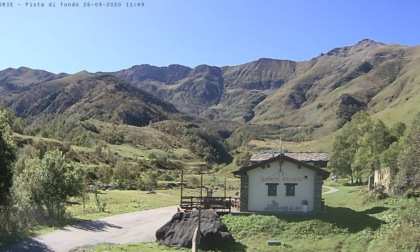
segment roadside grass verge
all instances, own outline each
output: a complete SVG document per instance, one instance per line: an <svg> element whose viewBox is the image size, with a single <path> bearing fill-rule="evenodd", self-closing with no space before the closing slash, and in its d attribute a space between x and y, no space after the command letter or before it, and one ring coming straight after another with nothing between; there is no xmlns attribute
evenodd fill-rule
<svg viewBox="0 0 420 252"><path fill-rule="evenodd" d="M181 252L186 251L191 251L191 249L178 249L170 248L163 246L159 246L158 244L154 243L142 243L138 244L119 245L111 244L105 244L93 247L85 247L72 251L75 252L102 252L106 251L125 252L137 252L141 251L141 252L170 251L177 251Z"/></svg>
<svg viewBox="0 0 420 252"><path fill-rule="evenodd" d="M67 208L68 212L71 217L88 220L95 219L103 217L131 212L151 209L174 205L179 203L178 193L174 190L155 190L156 194L148 194L144 191L132 190L134 191L110 190L101 190L98 195L99 202L97 202L93 193L88 194L89 198L84 207L79 198L78 200Z"/></svg>
<svg viewBox="0 0 420 252"><path fill-rule="evenodd" d="M156 194L148 194L144 191L132 190L134 191L110 190L103 190L99 191L98 196L99 201L97 202L93 193L88 194L88 199L83 207L83 205L80 198L72 198L67 207L67 218L63 220L55 226L51 227L45 226L36 226L31 232L32 235L38 235L53 231L58 228L88 220L92 220L114 215L163 207L175 205L179 205L179 191L174 189L175 190L155 190ZM8 244L12 244L9 241Z"/></svg>
<svg viewBox="0 0 420 252"><path fill-rule="evenodd" d="M165 246L161 246L156 243L141 243L137 244L126 244L128 245L123 244L119 245L109 244L105 244L93 247L88 247L80 248L72 252L106 252L104 251L111 252L140 252L138 251L145 252L153 252L162 251L173 252L177 251L180 252L187 251L191 252L191 248L170 248ZM246 252L246 246L240 243L238 243L218 251L221 252Z"/></svg>
<svg viewBox="0 0 420 252"><path fill-rule="evenodd" d="M80 198L71 198L66 208L67 212L67 217L59 223L57 223L53 226L48 226L40 225L34 227L26 233L13 236L0 236L0 248L19 242L27 238L56 230L65 226L109 216L163 207L175 205L179 205L179 197L180 193L179 189L172 189L168 190L155 190L156 194L148 194L144 191L134 190L130 191L124 190L100 190L98 193L98 202L93 193L89 193L84 207Z"/></svg>

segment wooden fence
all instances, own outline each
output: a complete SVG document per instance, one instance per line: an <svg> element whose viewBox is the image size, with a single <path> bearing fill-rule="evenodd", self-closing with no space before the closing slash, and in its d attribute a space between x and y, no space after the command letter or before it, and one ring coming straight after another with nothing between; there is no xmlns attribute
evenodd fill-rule
<svg viewBox="0 0 420 252"><path fill-rule="evenodd" d="M234 209L239 209L239 199L230 197L208 197L186 196L182 196L180 206L183 210L188 211L197 210L199 205L203 209L212 209L218 213L229 213Z"/></svg>

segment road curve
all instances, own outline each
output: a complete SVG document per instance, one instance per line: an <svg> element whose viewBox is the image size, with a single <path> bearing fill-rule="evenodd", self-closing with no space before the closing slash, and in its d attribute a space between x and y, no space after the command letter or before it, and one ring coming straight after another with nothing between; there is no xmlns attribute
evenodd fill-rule
<svg viewBox="0 0 420 252"><path fill-rule="evenodd" d="M66 252L74 250L80 247L87 247L105 243L112 244L124 244L155 241L155 231L168 222L177 210L176 205L164 208L154 209L124 214L107 217L96 220L83 222L32 238L6 248L0 249L0 252L10 252L14 251L33 252L43 251Z"/></svg>
<svg viewBox="0 0 420 252"><path fill-rule="evenodd" d="M322 186L328 189L330 190L326 192L321 193L324 194L329 194L334 193L338 191L339 191L339 189L332 187L326 186Z"/></svg>

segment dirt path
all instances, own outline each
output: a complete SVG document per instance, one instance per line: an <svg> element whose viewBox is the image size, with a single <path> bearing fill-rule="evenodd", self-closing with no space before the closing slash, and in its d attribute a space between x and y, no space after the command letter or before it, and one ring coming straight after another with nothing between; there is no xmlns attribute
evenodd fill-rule
<svg viewBox="0 0 420 252"><path fill-rule="evenodd" d="M80 247L87 247L105 243L112 244L124 244L144 242L151 242L155 241L155 231L168 222L177 210L176 206L162 208L149 210L107 217L98 220L88 221L70 226L65 228L41 235L37 237L28 239L22 242L0 250L0 252L28 251L32 252L45 251L65 252L75 250Z"/></svg>
<svg viewBox="0 0 420 252"><path fill-rule="evenodd" d="M321 193L324 194L329 194L334 193L340 190L338 189L333 187L323 186L325 188L329 189L329 191Z"/></svg>

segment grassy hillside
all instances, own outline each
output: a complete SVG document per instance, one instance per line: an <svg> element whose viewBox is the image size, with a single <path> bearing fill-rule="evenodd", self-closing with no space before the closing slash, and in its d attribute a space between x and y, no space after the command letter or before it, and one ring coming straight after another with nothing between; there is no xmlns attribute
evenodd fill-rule
<svg viewBox="0 0 420 252"><path fill-rule="evenodd" d="M95 119L83 120L77 117L62 118L58 117L46 124L36 136L23 135L15 133L14 138L18 147L32 146L37 149L53 149L58 148L69 155L75 160L89 166L96 167L102 164L108 164L115 166L118 159L134 165L146 166L146 170L153 167L159 168L161 173L172 173L169 171L183 169L187 172L196 173L201 170L208 170L220 163L229 163L231 158L225 147L221 144L223 140L218 133L207 130L199 125L175 121L164 121L155 123L142 127L126 125L118 125L101 121Z"/></svg>

